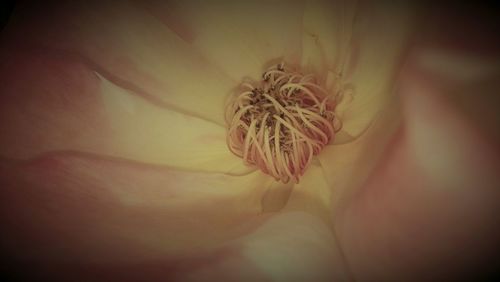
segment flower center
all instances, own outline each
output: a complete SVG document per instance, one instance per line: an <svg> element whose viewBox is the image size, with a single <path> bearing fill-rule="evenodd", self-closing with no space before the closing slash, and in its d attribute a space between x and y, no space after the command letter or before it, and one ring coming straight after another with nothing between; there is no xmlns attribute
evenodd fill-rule
<svg viewBox="0 0 500 282"><path fill-rule="evenodd" d="M311 162L313 156L318 154L334 137L341 127L341 122L335 117L335 93L330 94L318 83L314 75L310 74L305 75L281 62L264 72L260 82L252 83L246 82L242 84L238 93L232 97L226 109L226 121L228 129L227 142L229 149L236 155L242 158L246 164L259 167L261 171L273 177L278 181L287 183L291 180L297 183Z"/></svg>

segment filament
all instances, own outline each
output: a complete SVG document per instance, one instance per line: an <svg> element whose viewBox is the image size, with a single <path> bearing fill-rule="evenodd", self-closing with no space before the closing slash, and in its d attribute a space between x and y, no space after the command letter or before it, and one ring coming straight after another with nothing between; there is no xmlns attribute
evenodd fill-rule
<svg viewBox="0 0 500 282"><path fill-rule="evenodd" d="M313 74L303 74L281 62L264 72L261 81L253 83L245 82L241 84L239 92L232 96L230 102L226 107L225 115L228 131L226 140L230 151L242 159L248 165L256 166L263 172L284 183L291 181L298 183L300 179L310 164L314 155L319 154L324 147L330 143L341 128L343 123L335 115L336 97L341 92L330 94L318 82Z"/></svg>

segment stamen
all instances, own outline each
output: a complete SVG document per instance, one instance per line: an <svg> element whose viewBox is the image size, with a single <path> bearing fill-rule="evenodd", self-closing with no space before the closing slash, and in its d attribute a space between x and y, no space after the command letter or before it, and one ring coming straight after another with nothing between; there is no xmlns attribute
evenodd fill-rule
<svg viewBox="0 0 500 282"><path fill-rule="evenodd" d="M280 181L286 183L291 180L297 183L310 164L314 155L319 154L323 148L331 142L342 126L341 121L336 117L335 110L337 98L342 92L329 93L318 82L313 74L305 75L285 64L281 63L263 72L261 81L253 83L246 82L241 85L242 91L231 97L231 102L227 105L225 114L228 131L227 142L230 151L242 158L246 164L258 167L265 173Z"/></svg>

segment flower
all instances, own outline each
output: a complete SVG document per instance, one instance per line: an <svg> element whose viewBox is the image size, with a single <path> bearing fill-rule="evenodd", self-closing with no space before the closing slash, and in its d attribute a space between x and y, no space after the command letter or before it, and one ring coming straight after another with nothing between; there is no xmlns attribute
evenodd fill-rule
<svg viewBox="0 0 500 282"><path fill-rule="evenodd" d="M3 37L1 81L2 101L2 133L0 154L5 157L1 166L2 202L1 224L8 233L2 236L2 244L15 265L39 265L34 275L66 279L77 276L118 280L202 280L348 280L363 274L374 275L381 271L358 253L380 254L386 250L369 240L363 241L364 230L382 237L386 234L366 222L370 210L377 223L387 223L379 204L370 205L373 195L387 180L393 188L406 180L395 176L390 164L406 164L404 156L382 150L397 132L401 117L393 87L413 22L411 7L364 3L240 2L155 2L131 1L115 3L68 3L52 6L42 15L37 9L21 6ZM276 59L294 63L326 79L329 75L342 74L342 80L355 90L337 107L344 126L334 141L317 156L298 184L283 184L247 166L229 151L225 143L224 100L244 77L259 77L265 64ZM400 169L413 181L433 173L423 170ZM379 196L391 207L397 207L390 191ZM453 114L430 98L431 110ZM408 153L407 139L396 139L396 147ZM423 106L409 112L411 118L417 117ZM407 103L418 95L409 95L404 100L408 109L414 109ZM464 144L480 142L471 137ZM448 183L449 176L438 183Z"/></svg>

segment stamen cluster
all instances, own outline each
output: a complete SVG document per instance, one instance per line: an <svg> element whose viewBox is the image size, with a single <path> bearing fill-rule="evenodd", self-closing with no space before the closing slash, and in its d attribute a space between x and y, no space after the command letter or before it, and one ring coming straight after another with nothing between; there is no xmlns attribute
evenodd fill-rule
<svg viewBox="0 0 500 282"><path fill-rule="evenodd" d="M262 81L253 84L245 82L241 86L241 91L234 96L226 109L226 122L228 127L227 142L229 149L236 155L242 158L246 164L257 166L265 173L286 184L291 180L297 183L311 162L313 155L317 155L334 137L336 132L340 131L341 123L336 118L334 111L335 107L335 97L331 95L322 87L318 85L313 74L304 75L282 63L268 69L262 76Z"/></svg>

